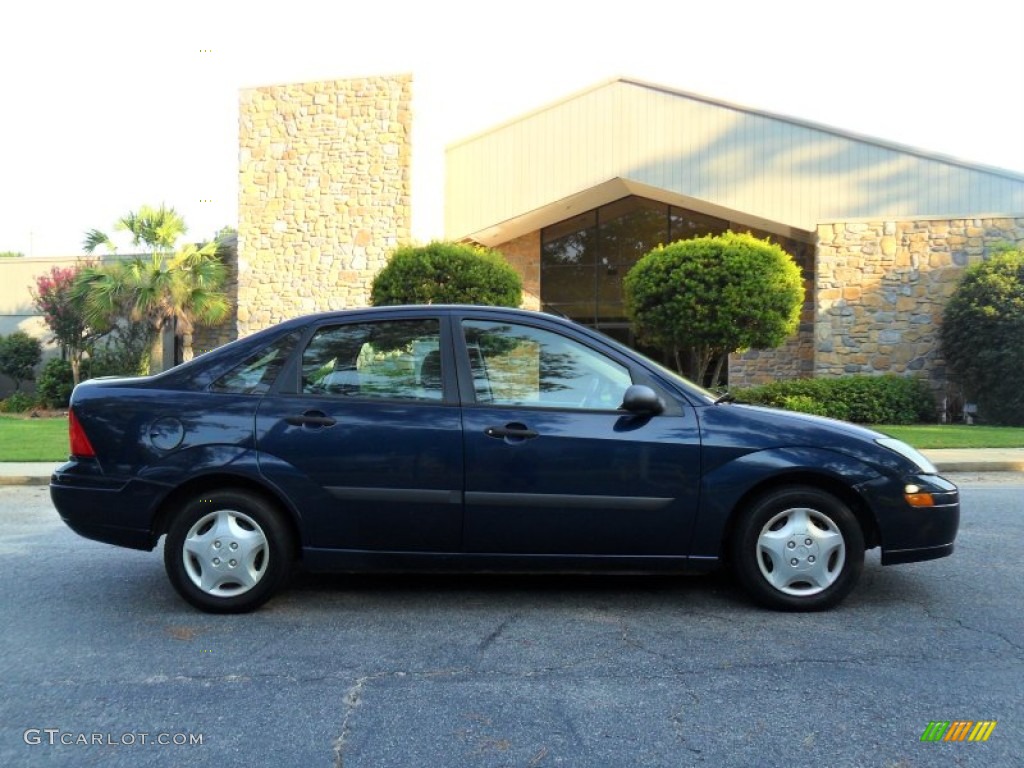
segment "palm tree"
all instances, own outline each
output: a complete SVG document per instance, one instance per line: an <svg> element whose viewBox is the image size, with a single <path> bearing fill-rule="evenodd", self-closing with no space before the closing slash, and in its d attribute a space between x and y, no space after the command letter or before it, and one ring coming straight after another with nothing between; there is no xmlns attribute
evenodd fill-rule
<svg viewBox="0 0 1024 768"><path fill-rule="evenodd" d="M173 252L178 238L184 235L187 231L184 218L173 209L162 203L158 209L144 204L137 212L130 211L115 223L115 230L131 233L133 247L143 247L149 253L168 255ZM92 229L86 235L83 245L85 252L91 254L102 244L111 254L118 249L109 236L97 229Z"/></svg>
<svg viewBox="0 0 1024 768"><path fill-rule="evenodd" d="M155 343L161 345L163 332L170 328L182 339L185 359L192 358L191 337L197 324L213 325L222 321L229 312L228 299L221 289L226 276L226 268L219 255L219 242L213 241L201 245L189 244L175 251L176 240L187 231L182 217L172 208L161 205L159 209L143 205L138 212L130 212L118 221L116 228L131 233L133 245L145 247L149 253L108 265L86 268L77 282L77 291L83 300L89 320L101 328L113 328L118 319L147 323L152 330ZM94 229L87 233L83 246L89 254L102 244L113 252L116 248L108 236Z"/></svg>
<svg viewBox="0 0 1024 768"><path fill-rule="evenodd" d="M226 277L226 268L218 255L218 242L210 242L199 246L190 243L168 258L153 256L148 262L140 259L130 263L130 284L133 289L132 318L148 320L158 335L166 328L173 328L176 335L182 338L185 360L192 359L191 339L196 325L216 325L228 315L229 307L227 297L220 289Z"/></svg>

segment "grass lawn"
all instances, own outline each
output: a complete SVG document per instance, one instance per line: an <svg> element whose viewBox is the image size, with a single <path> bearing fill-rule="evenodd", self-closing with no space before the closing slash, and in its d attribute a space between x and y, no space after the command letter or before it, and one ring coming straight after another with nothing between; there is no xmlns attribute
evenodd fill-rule
<svg viewBox="0 0 1024 768"><path fill-rule="evenodd" d="M872 428L897 438L919 449L954 448L1015 448L1024 447L1024 428L971 425L918 425L902 426L880 425Z"/></svg>
<svg viewBox="0 0 1024 768"><path fill-rule="evenodd" d="M30 418L18 415L0 414L0 461L20 462L43 461L60 462L66 460L69 452L67 417L54 417Z"/></svg>
<svg viewBox="0 0 1024 768"><path fill-rule="evenodd" d="M0 414L0 461L21 462L33 461L62 462L68 457L67 418L61 417L27 418L23 416ZM898 438L920 449L939 448L989 448L1024 447L1024 428L956 425L926 425L898 426L880 425L873 428Z"/></svg>

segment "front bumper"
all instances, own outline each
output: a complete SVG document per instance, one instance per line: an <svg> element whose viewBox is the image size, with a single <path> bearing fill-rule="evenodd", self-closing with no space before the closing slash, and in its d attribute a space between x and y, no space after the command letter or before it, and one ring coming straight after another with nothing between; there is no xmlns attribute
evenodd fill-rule
<svg viewBox="0 0 1024 768"><path fill-rule="evenodd" d="M891 565L942 558L951 555L954 550L954 543L950 543L934 547L929 547L900 550L892 550L882 549L881 565Z"/></svg>
<svg viewBox="0 0 1024 768"><path fill-rule="evenodd" d="M953 483L938 475L912 475L899 480L888 478L870 482L868 495L876 514L881 546L881 564L888 565L929 560L949 556L954 550L954 542L959 528L960 510L959 491ZM906 486L917 486L921 493L929 494L934 502L929 506L913 506L906 499L904 493Z"/></svg>

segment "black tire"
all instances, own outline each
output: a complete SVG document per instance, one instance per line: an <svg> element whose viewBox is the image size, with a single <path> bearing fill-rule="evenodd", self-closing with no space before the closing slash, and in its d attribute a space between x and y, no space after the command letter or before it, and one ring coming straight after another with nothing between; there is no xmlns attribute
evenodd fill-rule
<svg viewBox="0 0 1024 768"><path fill-rule="evenodd" d="M279 511L262 496L246 490L226 489L203 493L187 501L171 521L164 546L164 563L170 582L179 595L196 608L209 613L238 613L250 611L265 603L288 579L294 556L294 536Z"/></svg>
<svg viewBox="0 0 1024 768"><path fill-rule="evenodd" d="M738 580L756 602L772 609L788 611L813 611L831 608L843 600L859 580L864 560L864 537L858 521L847 505L835 496L814 487L794 485L776 489L754 500L740 519L732 541L733 566Z"/></svg>

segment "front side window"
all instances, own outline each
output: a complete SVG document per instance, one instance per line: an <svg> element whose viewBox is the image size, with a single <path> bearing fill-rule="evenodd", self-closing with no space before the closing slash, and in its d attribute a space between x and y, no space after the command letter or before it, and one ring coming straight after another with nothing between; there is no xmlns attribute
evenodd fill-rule
<svg viewBox="0 0 1024 768"><path fill-rule="evenodd" d="M554 332L514 323L468 320L463 323L477 402L500 405L597 410L614 410L622 403L623 395L632 382L628 369L610 358L574 340Z"/></svg>
<svg viewBox="0 0 1024 768"><path fill-rule="evenodd" d="M440 336L440 322L435 319L366 322L324 327L317 331L304 351L301 364L303 393L336 397L355 398L438 401L442 399Z"/></svg>

